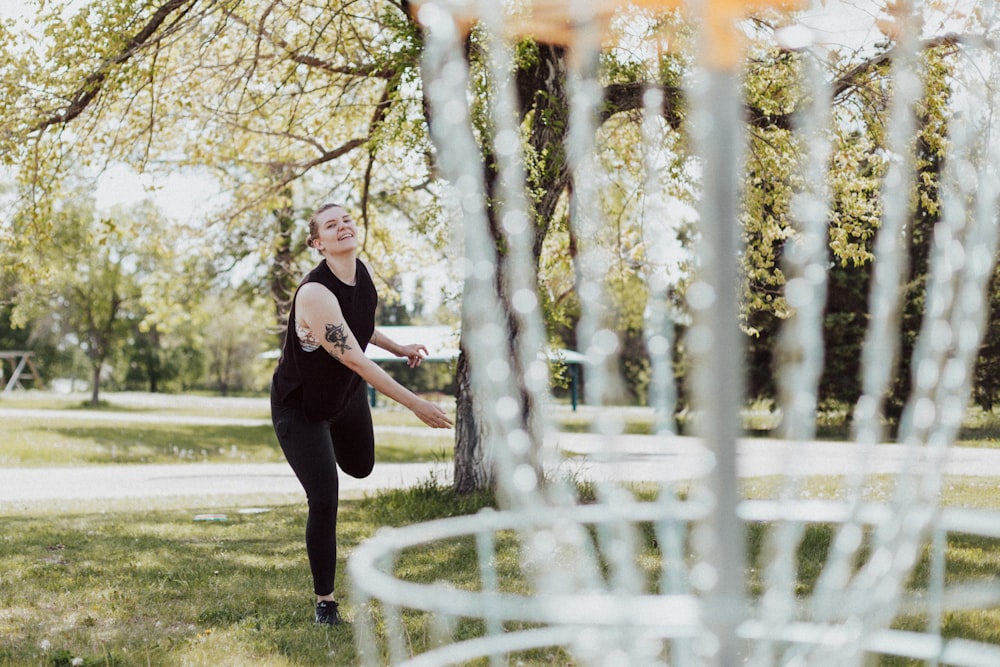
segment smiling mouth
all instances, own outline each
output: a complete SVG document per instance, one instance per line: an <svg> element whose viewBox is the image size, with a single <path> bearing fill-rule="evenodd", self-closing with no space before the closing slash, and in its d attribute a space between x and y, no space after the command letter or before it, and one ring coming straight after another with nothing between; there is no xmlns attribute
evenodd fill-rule
<svg viewBox="0 0 1000 667"><path fill-rule="evenodd" d="M348 238L353 238L355 234L348 232L338 237L338 240L344 240Z"/></svg>

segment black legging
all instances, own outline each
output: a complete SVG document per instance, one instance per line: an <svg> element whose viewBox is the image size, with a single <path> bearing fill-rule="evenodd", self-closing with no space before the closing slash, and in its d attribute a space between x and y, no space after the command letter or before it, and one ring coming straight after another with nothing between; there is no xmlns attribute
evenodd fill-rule
<svg viewBox="0 0 1000 667"><path fill-rule="evenodd" d="M273 391L271 398L272 420L277 438L286 458L306 492L308 503L308 515L306 529L306 546L316 595L328 595L333 592L337 558L336 526L339 487L337 467L355 478L364 478L371 473L374 463L374 441L372 419L367 397L367 386L362 382L345 409L333 420L309 421L301 410L277 404Z"/></svg>

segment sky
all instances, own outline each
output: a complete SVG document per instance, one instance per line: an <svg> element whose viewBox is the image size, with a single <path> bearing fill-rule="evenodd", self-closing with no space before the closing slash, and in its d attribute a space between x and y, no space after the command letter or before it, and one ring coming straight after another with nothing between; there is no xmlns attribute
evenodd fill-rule
<svg viewBox="0 0 1000 667"><path fill-rule="evenodd" d="M0 18L15 18L26 15L31 10L30 3L25 0L0 0ZM89 0L74 0L73 4L78 4Z"/></svg>
<svg viewBox="0 0 1000 667"><path fill-rule="evenodd" d="M0 18L10 18L22 15L24 11L21 0L3 0L0 4Z"/></svg>

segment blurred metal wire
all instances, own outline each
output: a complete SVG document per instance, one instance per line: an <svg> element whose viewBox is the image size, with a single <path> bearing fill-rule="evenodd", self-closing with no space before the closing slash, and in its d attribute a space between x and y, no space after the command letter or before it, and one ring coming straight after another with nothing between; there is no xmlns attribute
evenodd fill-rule
<svg viewBox="0 0 1000 667"><path fill-rule="evenodd" d="M461 46L472 17L480 17L498 81L510 61L503 38L533 25L521 15L512 25L493 2L420 2L420 19L427 28L423 70L442 172L455 186L465 230L468 305L463 326L471 359L473 387L487 411L489 446L507 508L383 531L357 548L349 563L360 654L369 667L385 661L375 622L381 618L390 664L437 667L489 656L491 666L532 648L562 646L578 665L862 665L875 653L956 665L1000 665L1000 647L941 636L940 620L949 609L1000 607L1000 586L988 581L967 588L945 582L943 549L951 531L1000 537L1000 515L939 507L944 463L969 399L971 371L984 326L985 297L997 248L998 148L990 110L997 108L994 87L968 82L960 93L968 110L952 128L952 146L941 186L943 210L932 253L926 312L912 367L919 370L899 434L908 459L888 503L872 503L865 496L869 457L880 438L879 404L892 370L906 253L901 243L912 173L913 108L922 93L916 55L919 5L894 3L898 44L893 60L894 97L888 141L895 155L883 194L884 214L878 238L870 330L864 349L863 397L858 406L854 470L838 500L818 501L801 498L802 480L789 473L775 501L744 501L739 495L736 448L743 397L741 335L738 329L740 166L744 137L740 77L729 42L719 53L720 21L731 21L743 3L706 1L692 6L701 13L703 59L689 91L694 104L688 128L703 165L697 274L687 294L694 321L686 341L693 358L699 438L714 464L682 495L667 481L655 501L640 502L618 483L598 483L596 504L566 504L540 492L525 444L539 440L510 419L520 383L541 395L545 388L515 376L501 353L506 324L500 319L477 147L467 104L468 71ZM795 201L797 242L789 244L785 267L796 313L782 333L783 363L779 380L789 455L796 442L811 439L822 356L821 321L825 291L829 108L815 103L797 123L808 154L807 186ZM613 3L544 2L541 15L561 28L549 34L574 48L570 85L571 123L567 151L574 176L574 225L584 241L600 231L597 195L605 177L593 156L599 98L596 61ZM615 335L601 325L607 303L598 248L582 247L580 345L588 356L588 402L599 405L614 392ZM479 585L464 590L446 583L420 584L395 577L393 563L410 549L462 537L475 538ZM519 150L496 150L515 261L525 263L530 234L520 234L527 217ZM797 554L806 526L817 522L836 525L834 543L812 596L804 597L795 589ZM669 313L652 307L646 320L659 406L671 411ZM762 589L748 596L744 529L749 521L770 524ZM504 593L497 565L497 542L515 540L529 594ZM433 615L434 648L414 657L403 642L403 609ZM652 526L661 564L652 586L640 564L640 526ZM512 92L501 87L490 112L497 131L515 132ZM928 590L915 598L905 586L924 547L932 552ZM453 643L450 632L462 618L482 619L484 635ZM612 461L620 423L601 419L593 427L608 443L602 456ZM815 101L829 98L828 83L816 67L803 80ZM652 117L660 107L655 90L647 100L646 150L658 151ZM646 159L651 216L665 213L655 188L655 159ZM925 615L924 632L893 629L903 614ZM540 311L524 309L529 341L541 339ZM996 82L995 59L982 57L975 65ZM663 302L665 287L651 279L652 306ZM865 534L872 535L863 566L857 568Z"/></svg>

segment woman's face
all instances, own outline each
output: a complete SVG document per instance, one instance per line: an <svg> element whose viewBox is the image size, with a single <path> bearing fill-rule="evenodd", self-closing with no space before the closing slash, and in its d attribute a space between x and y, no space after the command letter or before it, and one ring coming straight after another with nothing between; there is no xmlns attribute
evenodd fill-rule
<svg viewBox="0 0 1000 667"><path fill-rule="evenodd" d="M316 236L311 245L324 255L335 255L355 251L357 247L357 228L349 213L343 207L335 206L320 213L316 218Z"/></svg>

